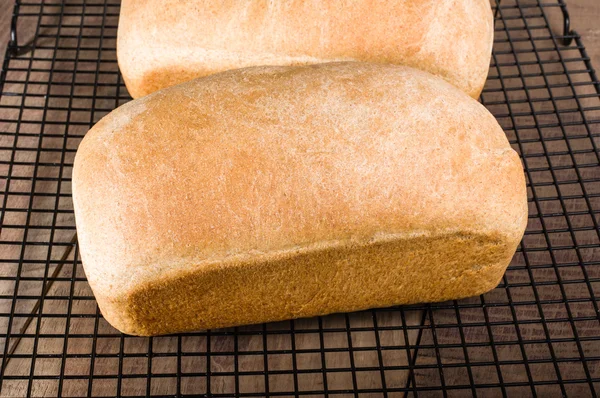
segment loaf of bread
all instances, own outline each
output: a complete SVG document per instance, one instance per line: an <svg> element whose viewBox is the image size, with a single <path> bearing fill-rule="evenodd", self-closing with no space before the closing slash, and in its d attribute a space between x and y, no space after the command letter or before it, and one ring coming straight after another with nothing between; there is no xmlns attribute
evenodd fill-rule
<svg viewBox="0 0 600 398"><path fill-rule="evenodd" d="M274 1L259 0L123 0L119 20L117 51L118 61L124 80L131 95L136 98L166 87L225 70L264 65L293 65L337 61L364 61L408 65L440 76L472 96L477 97L483 88L488 71L493 40L493 19L489 0L281 0Z"/></svg>
<svg viewBox="0 0 600 398"><path fill-rule="evenodd" d="M119 107L96 124L83 139L74 162L72 189L80 250L85 272L104 317L119 330L133 335L151 335L279 320L408 303L441 301L480 294L497 286L523 234L527 219L526 187L520 160L492 115L482 105L442 79L408 67L350 62L288 67L256 67L225 72L162 90Z"/></svg>

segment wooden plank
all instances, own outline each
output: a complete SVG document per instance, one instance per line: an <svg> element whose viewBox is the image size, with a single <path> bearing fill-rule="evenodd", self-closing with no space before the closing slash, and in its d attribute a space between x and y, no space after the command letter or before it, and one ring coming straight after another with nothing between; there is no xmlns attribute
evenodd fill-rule
<svg viewBox="0 0 600 398"><path fill-rule="evenodd" d="M93 376L117 375L118 359L102 355L120 353L121 336L103 320L98 321L99 331L107 336L98 339L95 346L87 335L94 332L96 306L93 300L74 300L72 311L74 315L67 330L65 319L50 316L67 313L65 302L51 297L69 296L71 282L57 282L53 286L45 303L39 327L41 334L66 334L70 337L65 351L70 354L94 355L93 361L90 357L66 359L65 375L82 378L64 381L63 393L66 397L87 395L88 383L87 377L93 365ZM262 350L290 350L292 342L290 333L271 334L264 341L261 326L241 328L254 333L238 338L239 371L264 371L265 359L269 370L289 371L289 374L240 377L240 392L263 392L268 381L270 391L289 391L294 389L291 371L293 366L291 353L262 355ZM322 362L329 370L349 367L351 357L357 367L380 367L376 349L352 352L345 351L296 355L296 368L315 371L298 375L298 385L301 390L323 389L326 381L329 389L352 389L355 381L360 388L380 388L381 375L377 372L358 372L354 381L350 372L321 372ZM152 339L152 353L176 354L180 341L182 351L188 354L180 360L183 373L206 372L208 362L212 373L234 371L234 356L221 354L233 351L235 342L232 336L212 336L210 340L211 358L205 356L209 339L205 336L186 336L181 338L163 337ZM122 395L145 395L147 381L145 376L151 364L153 374L174 374L178 365L176 356L126 357L123 361L123 374L141 376L123 380ZM568 0L573 28L580 33L595 66L600 65L600 28L596 25L600 18L600 3L596 0ZM461 348L438 350L425 348L419 351L417 365L434 365L431 370L418 369L419 385L439 386L441 381L436 365L439 355L445 363L464 363L465 355ZM445 385L468 384L471 376L476 383L498 383L497 369L493 366L475 366L469 376L465 367L444 368ZM326 348L347 348L350 341L353 348L375 348L375 332L325 333L323 343ZM513 341L517 338L514 326L492 326L491 335L485 327L463 327L465 342ZM295 321L295 328L314 329L315 333L299 333L294 338L295 349L319 349L321 345L317 320L310 319ZM430 328L423 332L421 345L460 343L457 327L436 329L436 336ZM12 0L0 0L0 55L4 52L9 30ZM407 349L384 349L382 359L384 366L407 366L410 353ZM35 375L58 376L61 358L36 358ZM173 394L177 388L177 379L170 377L157 377L152 380L149 391L153 394ZM62 354L66 339L44 337L37 341L37 353ZM53 396L58 392L58 379L35 380L31 388L33 396ZM148 353L150 338L123 337L124 354ZM116 396L116 379L93 378L92 393L96 396ZM400 330L386 330L379 333L380 344L386 348L406 345L407 339ZM180 386L183 393L206 393L206 377L183 377ZM233 393L235 379L231 376L213 376L210 381L212 393ZM7 375L28 376L31 368L31 358L13 358L7 368ZM25 396L27 380L5 380L0 396ZM504 381L527 381L524 366L520 364L501 368ZM408 375L406 370L390 370L385 372L387 387L405 387ZM399 310L379 314L377 326L394 328L403 325ZM493 362L491 348L483 346L468 348L470 362ZM460 309L461 324L485 322L484 309L476 307L471 310ZM518 344L496 346L500 360L522 358ZM546 338L540 323L522 325L519 331L523 338ZM512 316L506 307L488 307L487 314L491 321L505 321ZM551 363L530 366L534 379L540 380L544 374L556 379ZM528 358L549 358L549 345L527 345ZM570 336L569 324L562 322L548 323L551 337ZM348 315L352 327L372 327L370 313ZM347 322L344 314L324 318L323 328L344 328ZM513 302L534 300L532 288L511 289ZM564 305L544 306L544 314L547 319L566 317ZM454 311L435 311L435 323L457 324ZM578 357L574 343L553 346L561 357ZM20 340L15 353L30 356L33 352L34 338ZM41 288L40 282L21 283L19 294L38 295ZM555 284L537 289L544 299L562 297ZM424 312L408 310L405 314L404 325L418 325ZM92 297L86 282L76 282L73 287L76 297ZM32 259L45 258L48 247L33 245L27 253ZM505 290L499 289L486 296L487 302L506 303ZM562 17L558 9L549 10L552 28L562 30ZM533 270L536 281L554 280L553 270ZM2 233L2 240L20 241L22 231L6 229ZM21 21L21 40L27 40L36 23ZM583 396L588 391L586 383L569 386L572 396ZM589 306L572 304L573 316L589 316ZM30 300L19 300L17 310L21 313L29 312L36 302ZM53 208L55 197L36 198L35 206ZM529 247L544 245L544 236L536 235L525 238ZM48 238L43 230L31 230L29 241L43 241ZM578 268L560 270L566 280L580 278ZM569 235L563 233L552 242L557 245L572 245ZM534 319L540 315L533 306L518 313L521 318L527 315ZM268 330L289 330L290 322L268 324ZM0 294L12 294L13 283L4 281L0 285ZM16 198L11 207L27 208L29 197ZM13 180L11 188L27 192L29 188L26 182ZM600 357L600 347L585 345L586 355ZM23 275L40 276L44 268L29 266ZM40 183L38 192L55 193L56 186ZM512 105L512 112L530 112L529 104ZM24 213L12 214L11 224L23 224ZM540 115L540 123L556 123L555 115ZM585 378L570 367L563 366L563 374L570 372L572 378ZM536 111L553 111L553 104L545 100ZM544 211L561 211L556 202L546 202ZM409 329L408 344L416 344L417 329ZM6 256L14 259L21 246L9 247ZM39 323L35 316L25 333L34 333ZM554 95L572 95L569 87L553 90ZM529 283L529 276L511 272L510 277ZM553 162L569 164L569 155L553 157ZM73 266L65 266L59 275L67 278L71 276ZM0 117L14 118L14 110L0 110ZM498 120L508 132L511 127L510 117ZM563 115L563 122L577 121L577 114ZM25 318L17 318L13 331L25 324ZM524 72L539 73L538 66L524 67ZM49 220L40 215L35 224L48 225ZM0 145L12 145L11 137L3 137ZM52 251L53 260L61 256L61 247ZM568 133L585 133L582 126L577 126ZM0 312L8 312L7 301L0 303ZM42 169L40 176L53 176L50 169ZM524 99L522 90L517 90L513 99ZM580 239L595 235L591 232L578 234ZM521 255L513 261L519 265L525 264ZM0 324L0 336L5 333L7 324ZM544 72L552 72L558 65L549 65ZM3 267L2 271L14 276L14 270ZM523 83L516 80L505 82L517 86ZM45 162L59 161L52 154ZM45 145L60 145L59 141L48 141ZM60 118L49 111L47 119ZM576 224L588 222L581 218L572 221ZM83 275L80 265L76 270L77 277ZM586 75L572 75L575 82ZM23 176L33 171L23 167ZM591 99L583 99L581 105L586 106ZM20 161L31 161L34 153ZM33 138L26 145L37 146ZM569 187L563 187L563 194L569 194ZM425 324L430 325L431 317L425 317ZM31 111L28 117L40 117ZM573 255L565 251L556 255ZM589 329L579 326L580 333ZM533 90L532 95L545 95ZM533 253L528 261L536 261ZM507 112L497 108L498 114ZM547 228L561 227L548 224ZM63 220L65 225L73 220ZM472 298L474 305L479 298Z"/></svg>

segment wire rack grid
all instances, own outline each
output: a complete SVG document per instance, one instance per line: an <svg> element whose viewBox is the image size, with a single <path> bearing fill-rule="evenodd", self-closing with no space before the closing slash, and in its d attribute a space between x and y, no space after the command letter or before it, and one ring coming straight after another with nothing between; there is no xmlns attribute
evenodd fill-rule
<svg viewBox="0 0 600 398"><path fill-rule="evenodd" d="M115 51L119 4L118 0L18 0L13 21L23 43L10 43L0 74L0 189L2 196L0 219L0 396L177 396L194 395L217 397L241 396L384 397L427 396L553 396L596 397L600 392L600 230L598 225L600 209L600 85L579 36L567 27L561 36L551 30L553 14L567 11L562 0L508 0L492 3L496 20L494 50L487 83L481 99L502 125L513 147L520 153L527 179L530 217L526 235L500 285L489 294L459 301L398 307L300 320L152 338L139 338L120 334L102 318L82 270L77 248L71 198L71 171L77 146L89 128L109 111L130 100L118 70Z"/></svg>

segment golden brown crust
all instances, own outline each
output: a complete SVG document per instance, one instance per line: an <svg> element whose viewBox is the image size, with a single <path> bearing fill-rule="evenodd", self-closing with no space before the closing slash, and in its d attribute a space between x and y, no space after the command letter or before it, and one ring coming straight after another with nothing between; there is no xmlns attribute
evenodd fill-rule
<svg viewBox="0 0 600 398"><path fill-rule="evenodd" d="M86 274L105 317L123 332L146 335L297 317L420 301L436 301L478 294L492 288L500 278L522 236L527 218L525 182L520 162L493 116L481 105L440 78L406 67L358 63L337 63L298 67L258 67L221 73L161 91L122 106L101 120L85 137L76 156L73 174L73 195L80 247Z"/></svg>
<svg viewBox="0 0 600 398"><path fill-rule="evenodd" d="M289 0L283 1L249 0L196 0L192 1L170 0L124 0L121 7L117 48L119 65L130 94L136 98L169 86L221 71L259 65L289 65L337 61L364 61L407 65L439 75L475 98L481 92L487 76L493 40L493 17L488 0L404 0L396 1L374 0Z"/></svg>
<svg viewBox="0 0 600 398"><path fill-rule="evenodd" d="M515 248L503 239L485 236L449 234L431 237L420 236L366 244L347 244L323 250L302 253L270 254L268 258L243 261L224 262L192 271L183 271L140 286L125 297L116 297L109 292L97 297L102 312L113 325L125 333L146 336L201 329L215 328L281 320L419 302L435 302L478 295L494 288L499 282Z"/></svg>

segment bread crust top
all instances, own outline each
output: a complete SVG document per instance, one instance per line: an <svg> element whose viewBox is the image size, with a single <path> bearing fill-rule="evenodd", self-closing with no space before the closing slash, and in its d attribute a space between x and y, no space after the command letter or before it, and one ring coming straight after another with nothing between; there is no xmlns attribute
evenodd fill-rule
<svg viewBox="0 0 600 398"><path fill-rule="evenodd" d="M124 0L121 6L117 47L118 62L130 94L136 98L175 84L221 71L259 65L288 65L340 61L364 61L407 65L439 75L476 99L485 85L493 42L493 17L488 0L292 0L278 1L256 0L192 0Z"/></svg>

